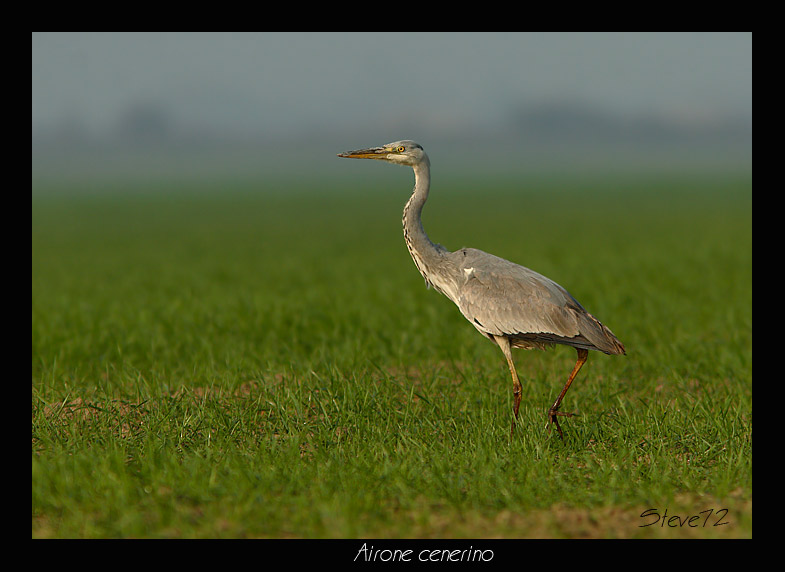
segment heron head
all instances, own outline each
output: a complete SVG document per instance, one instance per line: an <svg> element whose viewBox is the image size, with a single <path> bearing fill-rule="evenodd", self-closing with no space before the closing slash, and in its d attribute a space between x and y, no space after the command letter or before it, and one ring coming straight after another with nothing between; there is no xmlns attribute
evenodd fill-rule
<svg viewBox="0 0 785 572"><path fill-rule="evenodd" d="M375 147L350 151L338 154L339 157L381 160L402 165L414 166L428 160L427 156L424 151L421 145L413 141L407 140L403 140L386 144L379 147Z"/></svg>

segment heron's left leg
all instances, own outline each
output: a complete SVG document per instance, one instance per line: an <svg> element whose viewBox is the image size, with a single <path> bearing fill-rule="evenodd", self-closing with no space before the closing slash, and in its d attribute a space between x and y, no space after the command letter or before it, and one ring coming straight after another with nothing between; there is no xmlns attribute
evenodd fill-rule
<svg viewBox="0 0 785 572"><path fill-rule="evenodd" d="M559 412L558 410L565 395L571 384L588 357L588 350L581 348L577 350L578 357L574 368L557 399L548 411L548 428L552 422L558 431L560 438L563 438L563 434L556 417L561 416L571 417L574 413L567 413Z"/></svg>
<svg viewBox="0 0 785 572"><path fill-rule="evenodd" d="M508 338L504 336L493 336L501 349L507 361L512 376L513 382L514 408L513 408L514 416L511 427L511 436L515 429L521 399L522 387L518 377L514 362L512 356L510 343Z"/></svg>

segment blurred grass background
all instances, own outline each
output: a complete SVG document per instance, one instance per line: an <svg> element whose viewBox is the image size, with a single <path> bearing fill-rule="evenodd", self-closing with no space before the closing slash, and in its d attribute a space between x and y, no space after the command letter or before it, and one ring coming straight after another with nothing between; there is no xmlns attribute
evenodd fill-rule
<svg viewBox="0 0 785 572"><path fill-rule="evenodd" d="M347 188L286 184L159 185L129 193L34 192L32 203L32 484L34 537L375 536L398 537L520 537L751 536L752 317L751 182L747 177L685 178L542 179L481 185L469 179L437 182L422 218L432 239L452 249L470 245L523 264L560 282L627 345L627 357L593 355L569 394L567 408L583 414L566 421L564 444L543 431L545 411L572 367L573 354L565 349L515 354L524 387L520 431L509 440L510 381L499 350L481 338L446 298L426 290L404 247L399 218L410 184L399 179ZM729 507L728 527L640 527L642 511L654 507L684 515Z"/></svg>

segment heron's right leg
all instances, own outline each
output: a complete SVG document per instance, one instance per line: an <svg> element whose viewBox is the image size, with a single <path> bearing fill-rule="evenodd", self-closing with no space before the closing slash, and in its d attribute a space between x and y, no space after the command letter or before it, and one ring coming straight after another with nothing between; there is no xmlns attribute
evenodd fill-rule
<svg viewBox="0 0 785 572"><path fill-rule="evenodd" d="M558 415L568 417L575 415L572 413L565 413L558 411L562 401L567 391L583 365L587 361L588 355L588 350L577 348L578 357L574 368L562 390L554 403L548 411L548 423L546 427L550 427L551 423L555 425L561 439L563 440L563 434L557 419Z"/></svg>
<svg viewBox="0 0 785 572"><path fill-rule="evenodd" d="M514 362L512 356L510 343L508 338L504 336L493 336L501 349L506 359L512 376L513 382L514 408L513 408L514 416L511 427L511 436L514 432L518 417L518 414L522 391L522 387L518 377Z"/></svg>

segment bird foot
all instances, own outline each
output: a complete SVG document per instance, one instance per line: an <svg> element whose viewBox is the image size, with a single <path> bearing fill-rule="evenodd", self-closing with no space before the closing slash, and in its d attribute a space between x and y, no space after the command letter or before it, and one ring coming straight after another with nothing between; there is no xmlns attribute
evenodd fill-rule
<svg viewBox="0 0 785 572"><path fill-rule="evenodd" d="M552 423L556 428L560 437L563 441L563 433L560 426L557 417L571 417L577 415L577 413L570 413L558 411L557 409L551 408L548 412L548 422L546 428L550 430Z"/></svg>

